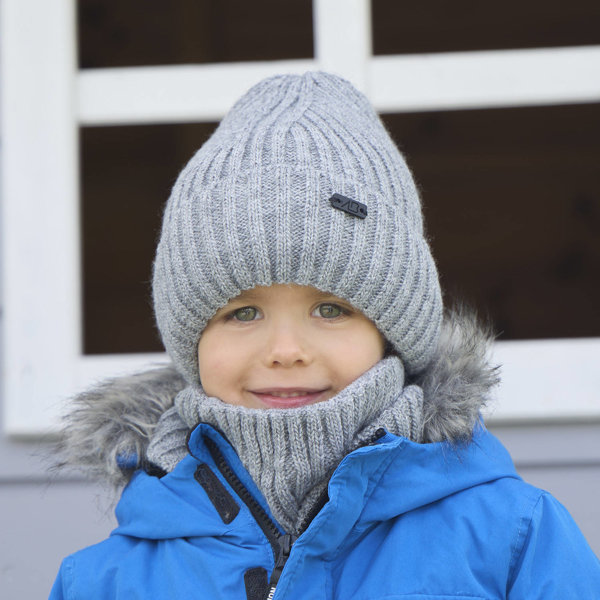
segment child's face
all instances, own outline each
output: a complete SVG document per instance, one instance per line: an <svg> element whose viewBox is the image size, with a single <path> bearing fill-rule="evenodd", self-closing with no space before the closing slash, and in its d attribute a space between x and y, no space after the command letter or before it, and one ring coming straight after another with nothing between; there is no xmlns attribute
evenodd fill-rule
<svg viewBox="0 0 600 600"><path fill-rule="evenodd" d="M370 320L342 299L306 286L276 284L268 287L258 287L244 292L217 312L207 325L201 337L198 348L200 380L207 395L216 397L227 403L252 408L291 408L328 400L373 366L384 356L384 339Z"/></svg>

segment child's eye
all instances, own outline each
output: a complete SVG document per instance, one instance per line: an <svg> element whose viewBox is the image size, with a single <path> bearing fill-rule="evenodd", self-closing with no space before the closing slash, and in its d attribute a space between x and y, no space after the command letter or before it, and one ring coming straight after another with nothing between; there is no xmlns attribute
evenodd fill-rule
<svg viewBox="0 0 600 600"><path fill-rule="evenodd" d="M250 306L246 306L238 309L233 312L232 315L233 318L239 321L246 322L252 321L256 319L258 315L258 312L256 308Z"/></svg>
<svg viewBox="0 0 600 600"><path fill-rule="evenodd" d="M338 317L346 313L342 307L336 304L330 303L323 303L318 306L313 313L313 316L318 316L326 319L330 319Z"/></svg>

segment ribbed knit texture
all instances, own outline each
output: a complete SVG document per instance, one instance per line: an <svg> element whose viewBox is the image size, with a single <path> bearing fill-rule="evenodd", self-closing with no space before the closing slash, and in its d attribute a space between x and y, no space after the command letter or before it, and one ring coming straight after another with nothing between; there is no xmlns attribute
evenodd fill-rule
<svg viewBox="0 0 600 600"><path fill-rule="evenodd" d="M148 459L170 472L187 453L185 442L188 431L199 422L209 423L223 432L236 450L242 462L265 497L274 516L286 531L295 533L325 488L332 473L344 456L370 439L378 428L383 427L393 433L419 442L422 435L422 390L416 386L403 387L404 370L398 357L389 357L381 361L330 400L305 407L290 409L252 409L226 404L215 398L208 398L200 388L188 387L177 396L174 408L164 414L148 450Z"/></svg>
<svg viewBox="0 0 600 600"><path fill-rule="evenodd" d="M312 286L345 299L369 317L392 344L410 374L426 367L438 339L442 315L442 302L436 268L424 235L419 197L411 175L403 159L367 99L348 82L335 76L320 72L273 77L257 84L236 103L211 137L184 168L173 189L165 211L161 236L154 266L153 291L156 318L166 349L189 384L198 384L197 344L208 319L232 298L253 286L289 283ZM332 207L328 199L336 192L367 205L368 216L363 220Z"/></svg>

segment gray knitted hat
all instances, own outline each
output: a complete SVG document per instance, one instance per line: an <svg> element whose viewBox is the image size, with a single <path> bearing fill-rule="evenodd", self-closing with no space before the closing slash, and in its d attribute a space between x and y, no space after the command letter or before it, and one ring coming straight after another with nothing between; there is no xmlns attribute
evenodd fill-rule
<svg viewBox="0 0 600 600"><path fill-rule="evenodd" d="M347 300L369 317L397 351L408 373L418 372L427 365L438 339L442 315L442 301L436 268L424 235L419 197L411 173L368 100L347 81L328 73L312 72L301 76L287 75L266 79L249 90L233 107L210 138L181 172L167 204L154 267L153 292L156 318L167 352L190 384L198 381L197 346L206 323L219 308L246 289L278 283L309 285Z"/></svg>

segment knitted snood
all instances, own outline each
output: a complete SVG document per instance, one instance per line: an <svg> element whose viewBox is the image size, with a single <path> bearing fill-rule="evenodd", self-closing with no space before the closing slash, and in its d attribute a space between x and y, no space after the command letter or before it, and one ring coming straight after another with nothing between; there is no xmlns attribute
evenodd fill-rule
<svg viewBox="0 0 600 600"><path fill-rule="evenodd" d="M343 457L371 438L377 429L382 428L420 443L422 434L422 389L416 386L404 387L404 371L401 361L394 356L382 360L330 400L295 409L252 409L231 405L205 395L200 387L188 387L177 395L173 408L164 413L148 448L148 459L169 472L187 454L186 437L190 429L200 422L211 424L222 431L236 450L242 462L263 494L275 518L286 531L295 533L324 490L332 473Z"/></svg>

